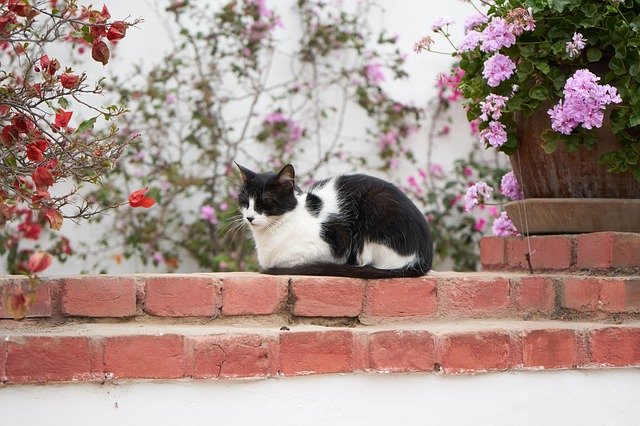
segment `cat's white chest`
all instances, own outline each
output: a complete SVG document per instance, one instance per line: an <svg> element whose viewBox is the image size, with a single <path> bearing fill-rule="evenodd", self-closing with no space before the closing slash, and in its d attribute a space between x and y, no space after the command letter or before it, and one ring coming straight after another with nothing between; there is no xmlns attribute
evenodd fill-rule
<svg viewBox="0 0 640 426"><path fill-rule="evenodd" d="M320 218L312 216L305 207L305 195L301 195L298 200L298 204L294 210L283 215L271 226L258 229L252 229L259 263L262 268L279 267L290 267L310 262L325 261L337 261L333 257L328 243L321 238L322 224Z"/></svg>

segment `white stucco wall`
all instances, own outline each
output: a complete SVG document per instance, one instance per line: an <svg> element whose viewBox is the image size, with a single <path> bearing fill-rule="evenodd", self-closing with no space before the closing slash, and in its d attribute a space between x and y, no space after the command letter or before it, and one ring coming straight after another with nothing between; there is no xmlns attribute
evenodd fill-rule
<svg viewBox="0 0 640 426"><path fill-rule="evenodd" d="M335 375L247 381L100 384L77 384L54 386L12 386L0 389L0 417L5 425L92 425L190 425L453 425L564 425L637 425L640 418L640 370L617 370L514 372L473 376L397 375Z"/></svg>
<svg viewBox="0 0 640 426"><path fill-rule="evenodd" d="M425 53L418 55L412 51L412 44L426 34L432 34L437 41L435 48L445 51L452 50L444 39L433 34L430 29L432 21L443 15L451 16L460 25L452 28L453 40L459 40L462 36L461 25L474 8L458 0L450 2L377 0L378 4L385 10L385 14L373 13L372 25L384 27L389 34L397 34L399 47L407 56L406 68L410 76L407 80L394 81L389 78L382 84L402 101L411 102L424 108L436 95L435 81L438 73L447 72L454 58L447 55ZM133 65L142 63L144 69L150 69L171 47L171 40L163 10L170 0L107 0L107 4L114 19L128 16L132 18L143 17L145 21L136 29L130 29L107 67L91 61L81 67L90 76L98 76L112 72L123 78L130 78ZM89 262L73 257L64 264L55 261L47 273L51 275L70 275L89 270L96 257L102 259L101 264L110 273L151 272L164 272L164 267L156 268L150 264L145 266L137 259L131 259L119 264L112 257L113 253L100 252L91 256ZM433 150L433 161L447 167L454 159L464 155L472 144L463 110L459 108L455 113L455 120L450 134L438 141ZM110 227L108 220L98 225L65 221L60 233L70 238L73 247L78 250L81 241L90 244L96 236L104 234ZM293 12L295 0L266 0L267 5L277 10L283 17L284 27L277 29L276 36L282 40L287 40L298 31ZM423 162L426 158L426 142L429 123L425 118L422 130L413 136L411 144L418 160ZM348 135L365 136L360 112L353 109L347 116L345 122L350 124ZM199 269L195 263L186 258L181 260L180 272L192 272ZM324 178L340 170L320 171L318 178ZM355 152L366 152L369 148L365 146L353 146ZM399 177L415 171L399 170ZM0 273L6 272L3 259L0 263ZM221 4L225 0L211 0Z"/></svg>

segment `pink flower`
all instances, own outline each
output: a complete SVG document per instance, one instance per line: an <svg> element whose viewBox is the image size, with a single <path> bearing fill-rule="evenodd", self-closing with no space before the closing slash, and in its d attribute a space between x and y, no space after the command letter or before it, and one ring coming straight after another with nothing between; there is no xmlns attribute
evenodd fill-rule
<svg viewBox="0 0 640 426"><path fill-rule="evenodd" d="M581 33L576 32L573 36L571 42L567 42L565 48L566 51L569 55L569 57L574 58L579 56L580 52L584 49L586 40Z"/></svg>
<svg viewBox="0 0 640 426"><path fill-rule="evenodd" d="M565 98L559 101L552 109L548 110L553 130L569 135L580 123L584 129L600 128L603 123L606 108L609 104L623 102L615 87L608 85L598 85L600 78L585 68L577 71L566 81L563 93Z"/></svg>
<svg viewBox="0 0 640 426"><path fill-rule="evenodd" d="M382 70L382 66L378 63L368 64L365 68L365 75L368 82L374 85L377 85L385 80L384 74Z"/></svg>
<svg viewBox="0 0 640 426"><path fill-rule="evenodd" d="M480 120L487 121L491 118L498 121L502 115L502 110L506 105L508 98L504 96L498 95L492 93L487 96L484 102L480 102L480 106L482 114L480 117Z"/></svg>
<svg viewBox="0 0 640 426"><path fill-rule="evenodd" d="M465 52L473 50L476 48L482 39L482 35L479 31L471 30L465 36L458 46L458 52Z"/></svg>
<svg viewBox="0 0 640 426"><path fill-rule="evenodd" d="M265 117L265 121L270 124L276 124L281 123L286 121L286 119L282 113L280 112L273 112L275 113L271 113L266 116Z"/></svg>
<svg viewBox="0 0 640 426"><path fill-rule="evenodd" d="M215 208L213 206L209 205L203 205L200 209L200 218L207 221L212 224L215 225L219 222L218 221Z"/></svg>
<svg viewBox="0 0 640 426"><path fill-rule="evenodd" d="M516 36L513 34L511 26L502 18L498 18L494 17L486 28L482 31L482 37L481 50L485 52L494 52L499 50L504 47L510 47L516 42Z"/></svg>
<svg viewBox="0 0 640 426"><path fill-rule="evenodd" d="M219 208L221 211L226 212L228 209L228 203L223 201L224 202L220 203Z"/></svg>
<svg viewBox="0 0 640 426"><path fill-rule="evenodd" d="M155 263L160 264L164 263L165 261L165 259L162 253L158 251L152 255L152 259Z"/></svg>
<svg viewBox="0 0 640 426"><path fill-rule="evenodd" d="M439 177L443 175L444 173L444 171L441 165L437 164L432 164L429 171L430 175L435 177Z"/></svg>
<svg viewBox="0 0 640 426"><path fill-rule="evenodd" d="M487 59L484 65L483 74L489 86L494 87L498 86L503 81L511 77L516 67L515 63L507 56L496 52L491 58Z"/></svg>
<svg viewBox="0 0 640 426"><path fill-rule="evenodd" d="M382 135L379 142L380 148L384 149L384 148L389 146L393 146L397 143L398 137L399 135L397 130L390 130Z"/></svg>
<svg viewBox="0 0 640 426"><path fill-rule="evenodd" d="M479 127L480 121L477 119L469 122L469 126L471 134L474 135L478 135L479 133Z"/></svg>
<svg viewBox="0 0 640 426"><path fill-rule="evenodd" d="M519 234L512 221L508 217L506 212L502 212L500 216L496 218L492 226L492 231L494 235L499 236L515 236L519 235Z"/></svg>
<svg viewBox="0 0 640 426"><path fill-rule="evenodd" d="M441 17L435 20L432 25L431 29L436 32L442 30L444 26L445 27L456 22L450 17L448 17L444 16L446 17Z"/></svg>
<svg viewBox="0 0 640 426"><path fill-rule="evenodd" d="M464 200L464 204L465 211L469 212L477 206L486 202L486 200L490 199L493 188L492 188L484 182L481 181L469 187L465 195Z"/></svg>
<svg viewBox="0 0 640 426"><path fill-rule="evenodd" d="M415 53L419 53L424 50L430 50L432 43L433 45L433 40L430 36L427 36L423 37L413 45L413 49Z"/></svg>
<svg viewBox="0 0 640 426"><path fill-rule="evenodd" d="M483 218L477 218L474 224L474 230L476 230L478 232L483 232L486 226L487 222L487 220Z"/></svg>
<svg viewBox="0 0 640 426"><path fill-rule="evenodd" d="M485 142L494 147L500 147L506 143L508 138L505 125L498 121L492 121L487 128L480 132L480 137L483 142Z"/></svg>
<svg viewBox="0 0 640 426"><path fill-rule="evenodd" d="M520 200L524 198L524 195L513 171L507 173L502 177L500 186L500 190L502 194L506 196L512 200Z"/></svg>
<svg viewBox="0 0 640 426"><path fill-rule="evenodd" d="M465 20L464 25L464 32L467 33L486 23L489 20L486 16L480 13L475 14L470 16Z"/></svg>

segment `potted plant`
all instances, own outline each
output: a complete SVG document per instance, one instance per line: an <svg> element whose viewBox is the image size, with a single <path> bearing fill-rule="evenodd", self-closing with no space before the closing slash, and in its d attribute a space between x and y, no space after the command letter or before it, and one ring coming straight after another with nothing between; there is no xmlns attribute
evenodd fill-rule
<svg viewBox="0 0 640 426"><path fill-rule="evenodd" d="M452 20L442 17L431 28L446 38L455 48L455 54L464 73L459 87L467 100L468 120L478 120L481 141L508 154L525 199L506 206L510 216L528 214L528 224L521 218L513 218L520 232L535 233L584 232L602 230L640 231L640 213L621 213L620 206L640 209L640 8L640 3L633 0L481 0L482 6L464 23L464 37L458 44L452 40L449 31ZM415 47L416 51L431 50L431 37L424 37Z"/></svg>

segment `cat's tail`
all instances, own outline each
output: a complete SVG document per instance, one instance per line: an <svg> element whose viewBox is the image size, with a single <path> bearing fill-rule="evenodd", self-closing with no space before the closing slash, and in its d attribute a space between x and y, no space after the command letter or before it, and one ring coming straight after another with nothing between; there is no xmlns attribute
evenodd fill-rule
<svg viewBox="0 0 640 426"><path fill-rule="evenodd" d="M325 262L320 262L290 267L274 267L261 270L261 273L272 275L299 275L330 276L345 277L367 279L395 278L408 277L419 277L425 275L429 270L428 266L419 264L400 269L379 269L368 265L362 266L343 264L337 264Z"/></svg>

